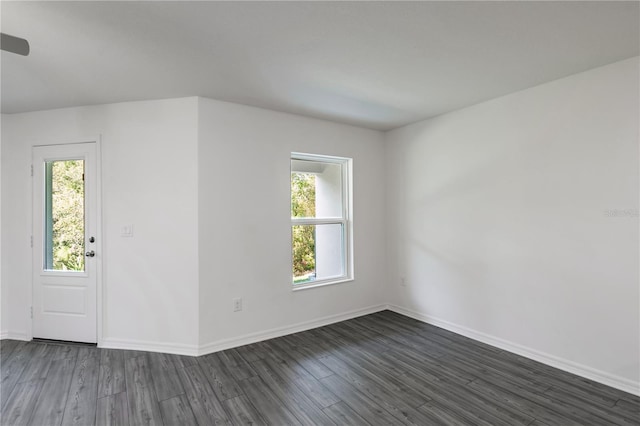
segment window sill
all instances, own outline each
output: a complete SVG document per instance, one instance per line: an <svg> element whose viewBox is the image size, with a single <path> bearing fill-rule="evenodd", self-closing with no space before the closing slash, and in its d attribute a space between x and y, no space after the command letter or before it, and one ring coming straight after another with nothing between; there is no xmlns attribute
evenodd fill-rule
<svg viewBox="0 0 640 426"><path fill-rule="evenodd" d="M344 277L334 280L316 282L300 285L296 285L292 287L292 291L298 291L310 289L327 286L348 282L354 281L354 279L349 277Z"/></svg>

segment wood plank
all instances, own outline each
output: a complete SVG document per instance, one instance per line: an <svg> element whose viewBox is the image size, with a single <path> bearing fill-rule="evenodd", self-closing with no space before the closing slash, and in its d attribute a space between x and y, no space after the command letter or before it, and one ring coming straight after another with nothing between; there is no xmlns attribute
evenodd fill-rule
<svg viewBox="0 0 640 426"><path fill-rule="evenodd" d="M158 353L148 353L147 358L156 394L158 401L163 401L184 393L184 390L178 376L174 363L166 354Z"/></svg>
<svg viewBox="0 0 640 426"><path fill-rule="evenodd" d="M222 402L226 410L230 417L232 424L237 425L263 425L267 424L258 411L253 406L249 400L244 396L238 396L233 398L227 399Z"/></svg>
<svg viewBox="0 0 640 426"><path fill-rule="evenodd" d="M436 336L439 340L432 339L433 335L420 330L412 330L388 321L376 321L370 318L363 320L363 324L386 336L402 346L409 348L428 355L434 358L438 358L447 355L452 349L447 340L444 344L443 342L445 339L440 336Z"/></svg>
<svg viewBox="0 0 640 426"><path fill-rule="evenodd" d="M291 411L296 418L304 424L329 425L334 424L308 396L299 388L294 384L283 378L270 368L264 360L258 360L253 363L254 369L267 386L282 403L286 407Z"/></svg>
<svg viewBox="0 0 640 426"><path fill-rule="evenodd" d="M311 399L321 408L327 407L340 401L337 397L309 373L301 367L292 362L283 361L279 362L270 358L264 360L270 369L274 371L285 380L296 385Z"/></svg>
<svg viewBox="0 0 640 426"><path fill-rule="evenodd" d="M419 411L433 420L428 424L450 426L459 426L480 423L478 422L470 423L470 420L456 411L442 405L435 401L429 401L422 406L418 407Z"/></svg>
<svg viewBox="0 0 640 426"><path fill-rule="evenodd" d="M632 399L620 398L616 403L614 407L617 410L623 410L621 411L637 416L640 420L640 402L631 400Z"/></svg>
<svg viewBox="0 0 640 426"><path fill-rule="evenodd" d="M37 344L32 344L29 357L29 362L25 368L18 382L23 382L46 378L52 359L52 355L55 351L55 347L48 345L35 343Z"/></svg>
<svg viewBox="0 0 640 426"><path fill-rule="evenodd" d="M559 422L569 424L573 423L582 424L595 422L602 423L601 418L599 421L588 413L583 412L582 410L561 400L554 399L543 393L535 392L523 387L517 386L508 381L503 381L502 383L486 382L483 380L478 380L469 385L474 386L484 385L485 389L483 391L489 394L489 389L493 389L497 393L515 394L538 406L553 412L562 419L569 419ZM552 424L558 422L552 421ZM540 414L537 415L544 417Z"/></svg>
<svg viewBox="0 0 640 426"><path fill-rule="evenodd" d="M144 351L132 350L123 350L123 355L126 363L127 360L130 359L147 355L149 352Z"/></svg>
<svg viewBox="0 0 640 426"><path fill-rule="evenodd" d="M445 357L438 359L442 364L455 370L463 371L473 378L480 378L485 381L497 384L499 385L506 382L510 383L514 386L541 393L550 388L548 384L535 381L530 379L526 373L522 372L519 374L512 371L506 371L471 360L467 359L462 355L459 356Z"/></svg>
<svg viewBox="0 0 640 426"><path fill-rule="evenodd" d="M333 335L340 339L345 348L356 349L372 353L379 353L387 351L393 347L388 345L376 337L374 333L358 333L349 328L345 327L342 323L337 323L322 328L323 331Z"/></svg>
<svg viewBox="0 0 640 426"><path fill-rule="evenodd" d="M382 311L377 317L378 320L387 324L391 324L396 325L419 336L426 334L433 335L439 335L453 342L469 347L473 347L476 351L480 351L490 356L491 353L500 354L504 352L503 350L452 332L448 330L401 315L391 311Z"/></svg>
<svg viewBox="0 0 640 426"><path fill-rule="evenodd" d="M230 349L216 353L220 361L227 369L231 373L235 380L240 381L250 377L256 376L256 372L252 368L248 362L234 349Z"/></svg>
<svg viewBox="0 0 640 426"><path fill-rule="evenodd" d="M323 359L323 362L339 376L366 395L402 422L414 424L429 424L433 421L423 413L413 408L401 393L379 385L378 380L374 380L371 375L364 370L335 357L331 356ZM403 376L399 380L404 382L403 386L417 389L435 399L443 399L440 394L441 389L435 390L429 387L425 387L424 383L415 380L410 376ZM490 420L482 424L500 424L507 425L507 422L502 422L485 412L484 417ZM475 412L466 418L472 419L479 414L482 420L483 414ZM324 384L328 379L322 379Z"/></svg>
<svg viewBox="0 0 640 426"><path fill-rule="evenodd" d="M606 407L614 405L617 400L621 398L635 398L640 404L640 398L629 394L625 392L600 383L550 366L528 358L515 354L503 352L502 357L512 359L520 365L524 366L529 370L534 372L540 379L549 382L553 387L560 388L571 387L575 392L585 398L590 399L597 404Z"/></svg>
<svg viewBox="0 0 640 426"><path fill-rule="evenodd" d="M348 321L344 321L344 329L349 332L366 336L370 339L375 341L383 347L387 349L392 349L397 347L397 342L390 338L374 331L361 324L356 318Z"/></svg>
<svg viewBox="0 0 640 426"><path fill-rule="evenodd" d="M18 345L19 341L6 339L2 339L4 340L0 340L0 364L6 360L8 360L8 358L12 352Z"/></svg>
<svg viewBox="0 0 640 426"><path fill-rule="evenodd" d="M19 426L29 424L29 421L32 416L34 408L44 383L43 379L38 379L27 382L17 383L7 400L0 415L0 424L5 425Z"/></svg>
<svg viewBox="0 0 640 426"><path fill-rule="evenodd" d="M323 409L329 418L331 418L334 423L338 425L349 426L357 426L370 424L355 412L346 404L343 402L339 402L328 407Z"/></svg>
<svg viewBox="0 0 640 426"><path fill-rule="evenodd" d="M196 426L198 425L187 399L184 394L163 401L160 403L160 407L163 419L165 425Z"/></svg>
<svg viewBox="0 0 640 426"><path fill-rule="evenodd" d="M51 345L55 348L52 356L52 360L57 360L70 358L73 359L77 359L78 353L79 350L77 346L66 344L60 344L58 345Z"/></svg>
<svg viewBox="0 0 640 426"><path fill-rule="evenodd" d="M112 394L99 399L97 401L96 424L98 426L128 426L129 424L127 401L127 396L126 392L120 392L122 393Z"/></svg>
<svg viewBox="0 0 640 426"><path fill-rule="evenodd" d="M361 318L368 323L394 332L394 339L404 339L406 344L411 345L416 344L418 346L414 348L420 350L419 346L422 346L425 351L433 348L436 350L445 350L454 349L467 351L489 357L501 354L501 350L465 337L434 326L409 319L398 321L391 317L384 317L385 314L381 314L379 319L375 319L370 316ZM405 341L407 337L409 337L409 341Z"/></svg>
<svg viewBox="0 0 640 426"><path fill-rule="evenodd" d="M3 369L3 365L6 365L9 361L15 357L23 357L31 344L30 342L20 341L7 341L13 343L6 346L5 352L0 359L0 370ZM0 340L1 343L8 340Z"/></svg>
<svg viewBox="0 0 640 426"><path fill-rule="evenodd" d="M336 375L342 378L352 386L357 389L397 419L406 424L422 425L429 424L430 419L406 402L403 395L384 386L380 386L380 384L361 372L351 368L351 366L334 356L323 357L322 362L334 371ZM324 384L335 376L331 376L322 380Z"/></svg>
<svg viewBox="0 0 640 426"><path fill-rule="evenodd" d="M132 426L143 425L162 425L162 418L155 393L150 370L146 356L136 356L125 360L125 378L127 391L128 413L129 421Z"/></svg>
<svg viewBox="0 0 640 426"><path fill-rule="evenodd" d="M271 341L281 351L283 356L286 355L294 362L298 364L313 376L314 378L319 379L326 377L334 373L321 363L318 361L318 357L316 353L312 352L310 353L304 345L299 345L300 341L304 343L304 339L297 340L291 336L285 336L279 339L275 339Z"/></svg>
<svg viewBox="0 0 640 426"><path fill-rule="evenodd" d="M343 401L347 403L356 413L368 422L372 424L379 424L396 425L405 423L397 419L390 414L379 405L366 396L346 381L337 375L332 375L320 380L321 382Z"/></svg>
<svg viewBox="0 0 640 426"><path fill-rule="evenodd" d="M73 358L64 358L51 362L48 375L44 382L31 419L31 424L38 425L50 424L53 425L60 425L63 419L64 413L76 362Z"/></svg>
<svg viewBox="0 0 640 426"><path fill-rule="evenodd" d="M638 417L628 413L611 409L611 407L604 407L598 404L595 404L591 398L585 398L582 394L574 392L574 389L569 390L554 387L544 393L555 400L560 400L567 404L572 405L583 412L592 415L595 419L599 418L606 422L621 425L638 425Z"/></svg>
<svg viewBox="0 0 640 426"><path fill-rule="evenodd" d="M334 353L334 347L323 341L318 339L310 330L305 332L297 333L286 336L285 339L293 341L296 345L296 349L306 356L318 360L323 357Z"/></svg>
<svg viewBox="0 0 640 426"><path fill-rule="evenodd" d="M551 385L553 389L571 389L571 393L577 397L592 405L596 405L606 409L614 405L620 397L626 395L626 393L575 375L556 369L552 371L547 370L533 372L539 380L543 380Z"/></svg>
<svg viewBox="0 0 640 426"><path fill-rule="evenodd" d="M95 358L100 360L101 354L102 349L98 348L95 346L78 346L78 350L76 356L78 361L82 361L88 358Z"/></svg>
<svg viewBox="0 0 640 426"><path fill-rule="evenodd" d="M0 409L4 406L12 391L19 380L25 368L30 362L30 352L31 343L20 342L14 349L7 359L0 363L0 372L1 376L0 383Z"/></svg>
<svg viewBox="0 0 640 426"><path fill-rule="evenodd" d="M640 407L640 395L634 395L626 392L620 391L619 391L621 395L620 398L621 401L627 403L634 405L636 407Z"/></svg>
<svg viewBox="0 0 640 426"><path fill-rule="evenodd" d="M187 398L197 422L201 425L225 425L230 424L228 417L200 366L196 364L178 370L178 374L184 389Z"/></svg>
<svg viewBox="0 0 640 426"><path fill-rule="evenodd" d="M173 362L176 369L184 368L190 366L197 365L197 358L192 356L179 355L173 354L164 354Z"/></svg>
<svg viewBox="0 0 640 426"><path fill-rule="evenodd" d="M207 378L220 402L243 394L237 382L228 370L220 361L215 353L198 358L198 363Z"/></svg>
<svg viewBox="0 0 640 426"><path fill-rule="evenodd" d="M63 418L62 425L85 425L94 423L97 403L97 396L98 374L99 361L97 357L90 356L77 359L72 378Z"/></svg>
<svg viewBox="0 0 640 426"><path fill-rule="evenodd" d="M99 372L98 399L106 396L120 393L126 391L124 365L124 355L121 350L103 349L101 353Z"/></svg>
<svg viewBox="0 0 640 426"><path fill-rule="evenodd" d="M436 360L431 361L427 359L412 356L410 351L397 351L395 350L380 354L380 357L395 367L397 370L401 370L405 373L418 374L423 378L436 384L441 383L454 383L460 385L465 385L471 382L474 378L467 375L462 375L440 363Z"/></svg>
<svg viewBox="0 0 640 426"><path fill-rule="evenodd" d="M259 360L264 359L266 355L263 348L260 343L262 342L259 342L235 348L245 361L249 363Z"/></svg>
<svg viewBox="0 0 640 426"><path fill-rule="evenodd" d="M482 419L493 425L503 425L507 426L516 425L527 425L535 419L506 404L493 400L480 392L468 386L462 386L445 384L435 385L413 374L410 375L404 375L402 378L408 385L419 389L433 400L443 406L451 408L457 408L458 411L471 414L471 417Z"/></svg>
<svg viewBox="0 0 640 426"><path fill-rule="evenodd" d="M274 396L269 388L260 377L251 377L239 382L245 394L251 401L254 406L257 410L268 423L275 425L301 425L300 421Z"/></svg>
<svg viewBox="0 0 640 426"><path fill-rule="evenodd" d="M323 358L321 361L336 373L336 370L326 362L333 360L338 359L347 364L346 369L356 373L362 378L366 378L366 382L371 386L374 384L379 387L383 388L390 392L400 396L402 400L414 408L422 405L430 399L428 396L422 394L399 380L393 373L385 371L369 356L364 356L360 350L344 349L339 349L334 357L334 355ZM334 337L333 340L337 346L339 344L340 338ZM332 334L327 334L327 338L331 338Z"/></svg>
<svg viewBox="0 0 640 426"><path fill-rule="evenodd" d="M561 424L564 426L579 426L584 423L563 408L563 406L555 405L552 400L534 396L527 398L527 393L521 391L520 393L516 387L515 392L503 388L492 383L486 382L482 380L476 380L468 385L475 388L497 401L502 401L531 416L546 423L553 424Z"/></svg>

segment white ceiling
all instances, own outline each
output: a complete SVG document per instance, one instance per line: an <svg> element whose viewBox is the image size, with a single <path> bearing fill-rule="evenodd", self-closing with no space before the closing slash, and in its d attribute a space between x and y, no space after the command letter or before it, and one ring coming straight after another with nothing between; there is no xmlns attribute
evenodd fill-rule
<svg viewBox="0 0 640 426"><path fill-rule="evenodd" d="M1 112L10 113L74 106L197 95L386 130L612 62L640 55L639 2L213 2L1 2L1 31L30 40L31 56L24 57L2 52Z"/></svg>

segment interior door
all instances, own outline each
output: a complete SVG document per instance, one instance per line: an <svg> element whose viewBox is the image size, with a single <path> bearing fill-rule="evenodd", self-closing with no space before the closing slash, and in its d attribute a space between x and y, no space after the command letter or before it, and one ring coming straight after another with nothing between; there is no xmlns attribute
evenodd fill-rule
<svg viewBox="0 0 640 426"><path fill-rule="evenodd" d="M40 338L92 343L97 343L97 259L100 255L97 240L97 203L96 142L74 144L39 146L33 148L33 293L32 316L33 338Z"/></svg>

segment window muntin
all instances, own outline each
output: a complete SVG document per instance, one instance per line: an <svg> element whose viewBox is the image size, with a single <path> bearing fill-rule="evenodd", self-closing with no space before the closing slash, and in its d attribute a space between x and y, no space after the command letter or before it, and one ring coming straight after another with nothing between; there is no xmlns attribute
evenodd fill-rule
<svg viewBox="0 0 640 426"><path fill-rule="evenodd" d="M292 281L295 289L333 283L351 279L352 274L350 250L351 246L350 197L349 185L351 160L346 158L293 153L291 157L291 201L292 241Z"/></svg>

